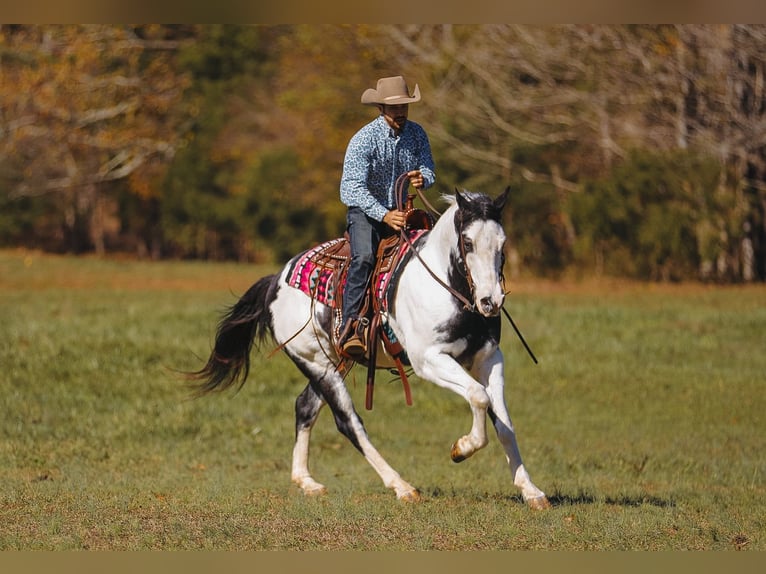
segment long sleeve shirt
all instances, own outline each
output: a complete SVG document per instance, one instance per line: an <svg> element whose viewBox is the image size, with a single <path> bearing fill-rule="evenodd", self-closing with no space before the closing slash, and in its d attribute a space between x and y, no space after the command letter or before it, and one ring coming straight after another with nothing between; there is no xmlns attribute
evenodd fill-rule
<svg viewBox="0 0 766 574"><path fill-rule="evenodd" d="M420 170L424 181L424 188L430 187L435 181L434 163L428 138L423 128L418 124L408 120L400 134L396 135L383 116L379 116L371 122L360 129L351 139L346 150L340 186L340 198L345 205L359 207L369 216L380 222L387 212L396 207L394 184L399 175L414 170Z"/></svg>

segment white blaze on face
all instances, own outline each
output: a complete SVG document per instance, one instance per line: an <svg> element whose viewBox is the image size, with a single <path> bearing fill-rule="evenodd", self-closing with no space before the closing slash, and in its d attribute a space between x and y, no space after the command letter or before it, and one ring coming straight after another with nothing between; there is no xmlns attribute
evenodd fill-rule
<svg viewBox="0 0 766 574"><path fill-rule="evenodd" d="M473 282L474 292L474 301L477 311L485 316L494 316L498 314L504 300L504 294L501 279L502 252L506 237L505 233L501 225L493 221L475 221L462 231L466 241L466 264Z"/></svg>

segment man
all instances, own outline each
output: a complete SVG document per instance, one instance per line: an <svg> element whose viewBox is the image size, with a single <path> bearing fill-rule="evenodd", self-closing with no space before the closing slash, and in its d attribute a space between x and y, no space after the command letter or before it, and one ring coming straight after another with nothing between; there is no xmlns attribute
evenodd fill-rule
<svg viewBox="0 0 766 574"><path fill-rule="evenodd" d="M340 187L340 199L347 207L347 229L350 237L351 257L343 299L343 311L340 342L343 353L354 359L362 358L367 348L358 327L359 315L381 238L398 231L405 225L405 214L397 209L394 185L397 178L404 173L408 174L410 184L419 189L429 188L435 181L434 167L429 140L423 128L418 124L408 120L409 104L420 101L420 92L417 83L411 96L403 76L378 79L376 89L368 89L362 94L361 104L378 106L379 116L359 130L351 139L346 150Z"/></svg>

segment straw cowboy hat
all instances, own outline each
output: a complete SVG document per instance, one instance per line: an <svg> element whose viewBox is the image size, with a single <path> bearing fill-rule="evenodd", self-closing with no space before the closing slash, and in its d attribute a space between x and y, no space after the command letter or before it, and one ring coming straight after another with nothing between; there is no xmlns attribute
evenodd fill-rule
<svg viewBox="0 0 766 574"><path fill-rule="evenodd" d="M402 76L382 78L378 80L376 89L369 88L362 94L361 103L367 105L375 105L379 104L388 105L393 105L414 103L420 101L420 92L417 83L415 86L414 92L411 97L406 83Z"/></svg>

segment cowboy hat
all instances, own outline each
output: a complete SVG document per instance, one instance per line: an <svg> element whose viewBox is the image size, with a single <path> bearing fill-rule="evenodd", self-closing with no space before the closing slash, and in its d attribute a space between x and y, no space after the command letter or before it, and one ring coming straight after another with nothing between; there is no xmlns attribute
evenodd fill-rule
<svg viewBox="0 0 766 574"><path fill-rule="evenodd" d="M374 105L378 104L389 105L393 105L414 103L420 101L420 92L417 83L415 86L414 93L410 96L406 82L402 76L382 78L378 80L376 89L369 88L362 94L361 103L367 105Z"/></svg>

